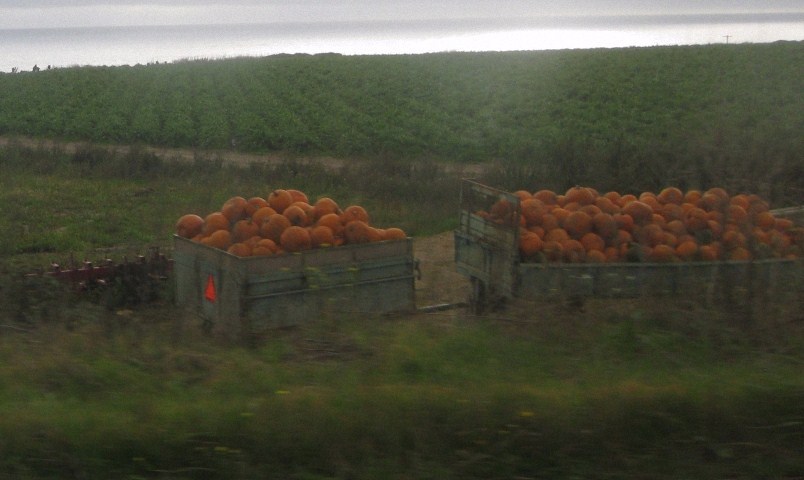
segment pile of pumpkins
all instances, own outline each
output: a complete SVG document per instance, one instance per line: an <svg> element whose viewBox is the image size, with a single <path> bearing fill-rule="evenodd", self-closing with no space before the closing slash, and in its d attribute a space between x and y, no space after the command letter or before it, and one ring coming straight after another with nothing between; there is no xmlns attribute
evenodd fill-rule
<svg viewBox="0 0 804 480"><path fill-rule="evenodd" d="M601 194L593 188L576 186L561 194L548 190L542 190L531 193L525 190L513 192L519 200L520 212L517 219L514 202L501 198L488 209L476 213L493 222L519 227L519 252L523 262L663 262L728 260L739 261L767 258L799 258L804 252L804 228L795 225L791 220L774 216L765 200L754 194L730 194L723 188L684 191L670 186L657 193L645 192L638 195L610 192Z"/></svg>
<svg viewBox="0 0 804 480"><path fill-rule="evenodd" d="M305 251L311 249L406 238L405 231L395 227L382 229L371 225L369 215L364 207L355 204L342 209L332 198L322 197L311 203L303 191L292 189L275 189L266 197L255 196L247 199L241 196L232 197L225 201L220 210L208 214L204 217L194 214L185 214L178 219L175 229L177 235L208 246L226 251L239 257L262 256Z"/></svg>

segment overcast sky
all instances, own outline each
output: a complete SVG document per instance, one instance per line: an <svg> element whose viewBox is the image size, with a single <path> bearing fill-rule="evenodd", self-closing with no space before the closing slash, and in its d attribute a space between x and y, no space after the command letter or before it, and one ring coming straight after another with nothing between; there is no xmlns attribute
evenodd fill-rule
<svg viewBox="0 0 804 480"><path fill-rule="evenodd" d="M204 24L257 23L303 21L403 20L481 18L516 18L558 15L691 14L721 14L775 12L804 12L804 0L512 0L483 1L477 0L235 0L226 2L206 0L101 1L97 0L0 0L0 28Z"/></svg>

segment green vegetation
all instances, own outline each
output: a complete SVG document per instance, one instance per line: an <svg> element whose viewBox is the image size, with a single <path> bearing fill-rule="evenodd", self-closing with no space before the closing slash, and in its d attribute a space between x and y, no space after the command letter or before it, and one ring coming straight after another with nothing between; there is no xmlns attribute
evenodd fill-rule
<svg viewBox="0 0 804 480"><path fill-rule="evenodd" d="M754 190L776 203L788 204L802 199L804 107L801 96L804 86L799 66L804 62L804 42L781 42L772 44L687 46L598 50L374 56L300 55L128 67L69 68L21 75L0 74L0 135L20 134L107 143L143 144L210 149L236 149L258 152L282 151L305 155L320 154L346 158L373 157L485 163L496 161L524 166L540 179L555 172L570 181L603 189L654 190L669 183L685 188L707 188L715 183L733 190ZM613 171L630 178L627 184L610 177Z"/></svg>
<svg viewBox="0 0 804 480"><path fill-rule="evenodd" d="M205 333L198 319L173 307L169 283L154 304L133 305L94 301L50 280L21 274L69 258L116 256L155 245L168 249L175 221L182 213L214 211L231 195L262 195L279 186L366 206L378 225L398 225L416 237L450 230L457 222L459 179L441 160L485 162L479 180L505 188L565 188L577 183L621 191L658 190L658 186L719 186L764 194L778 206L802 201L801 79L791 73L801 63L802 43L591 51L373 57L297 56L124 68L86 68L0 76L0 132L112 142L225 148L235 135L240 149L284 151L282 162L235 167L223 161L222 154L200 152L189 162L157 156L138 146L118 154L90 142L73 152L16 142L0 149L0 396L0 479L85 478L223 479L278 478L308 479L717 478L796 478L804 476L804 354L802 302L767 304L749 317L684 299L637 301L589 300L582 308L557 302L511 304L504 310L477 317L459 312L397 316L325 316L293 329L278 330L248 346L235 346ZM306 157L314 152L352 158L338 168Z"/></svg>
<svg viewBox="0 0 804 480"><path fill-rule="evenodd" d="M10 478L297 478L301 479L378 478L488 479L493 478L796 478L804 471L801 452L804 413L800 321L740 329L715 312L682 310L675 305L618 307L590 304L595 313L574 312L555 305L538 306L539 317L516 323L494 317L477 318L448 316L325 318L293 330L278 331L257 346L246 349L223 345L200 334L196 325L169 306L118 312L68 305L59 308L59 321L0 334L0 453L0 470Z"/></svg>
<svg viewBox="0 0 804 480"><path fill-rule="evenodd" d="M459 178L445 173L444 168L427 161L350 162L338 168L330 168L319 162L290 159L274 164L230 165L218 158L199 155L191 162L160 158L139 148L120 154L95 146L87 145L72 153L18 145L13 145L0 151L0 226L8 234L0 238L0 254L15 263L49 260L54 255L65 257L71 253L78 257L98 255L104 250L119 251L142 249L143 245L169 247L176 220L185 213L204 215L220 209L225 200L235 195L266 197L275 188L296 188L306 192L314 199L328 195L343 205L362 204L370 211L373 223L379 226L399 226L411 235L418 236L445 231L455 226L459 192ZM422 198L428 198L430 205L424 209Z"/></svg>

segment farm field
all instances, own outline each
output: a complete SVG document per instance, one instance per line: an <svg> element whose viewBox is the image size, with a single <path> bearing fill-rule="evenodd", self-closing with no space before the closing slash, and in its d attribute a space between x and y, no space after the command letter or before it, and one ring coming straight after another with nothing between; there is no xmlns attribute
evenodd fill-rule
<svg viewBox="0 0 804 480"><path fill-rule="evenodd" d="M292 188L368 207L377 226L401 226L412 238L423 272L416 284L419 306L465 301L469 285L454 271L451 230L457 226L461 178L467 174L502 189L567 189L576 184L633 193L673 185L760 193L775 208L803 203L801 81L791 67L804 53L800 43L539 53L375 57L299 56L124 68L66 69L25 76L0 75L0 103L18 113L0 120L0 206L0 458L0 479L88 478L505 479L542 478L801 478L804 474L804 286L796 303L767 303L747 317L724 307L683 299L514 302L478 317L461 308L408 315L328 314L240 345L206 334L198 319L173 306L171 281L160 285L155 301L143 303L118 287L83 295L47 279L22 275L71 258L121 257L155 245L168 252L176 218L185 213L208 214L233 195L266 195L275 188ZM267 128L268 112L296 112L298 122L276 116ZM198 104L205 92L221 96L211 106ZM233 131L254 133L230 145ZM278 88L271 96L251 82ZM115 92L133 88L133 94L119 99ZM615 151L611 131L622 131ZM561 101L548 120L549 103ZM616 115L604 108L626 108Z"/></svg>
<svg viewBox="0 0 804 480"><path fill-rule="evenodd" d="M566 178L605 190L658 190L667 180L684 188L703 188L715 182L733 190L751 189L761 179L764 195L774 202L793 202L801 198L801 179L802 157L801 132L804 122L801 93L804 86L798 66L804 61L804 42L781 42L770 44L720 45L562 51L371 56L293 55L127 67L70 68L20 75L0 74L0 136L21 135L109 144L129 144L344 158L394 158L476 163L501 162L529 167L539 179ZM793 186L798 197L785 199L781 192Z"/></svg>

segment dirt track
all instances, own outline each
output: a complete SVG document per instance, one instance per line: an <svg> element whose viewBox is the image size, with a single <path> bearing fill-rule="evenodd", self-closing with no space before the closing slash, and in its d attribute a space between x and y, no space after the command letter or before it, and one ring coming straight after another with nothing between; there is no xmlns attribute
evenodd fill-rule
<svg viewBox="0 0 804 480"><path fill-rule="evenodd" d="M139 146L143 150L153 154L165 161L184 161L189 162L198 158L219 159L226 163L245 166L253 163L266 164L277 164L290 159L306 162L318 163L332 169L338 169L345 165L348 160L327 156L300 156L279 152L265 153L261 154L240 152L235 150L211 150L184 148L174 148L147 146ZM133 148L128 145L101 144L77 141L64 141L51 139L22 136L0 136L0 148L15 144L31 148L38 148L50 150L60 150L70 154L74 153L79 149L88 145L93 145L118 154L126 154ZM481 174L485 167L481 164L458 164L442 163L445 170L461 175L468 175L473 176Z"/></svg>

